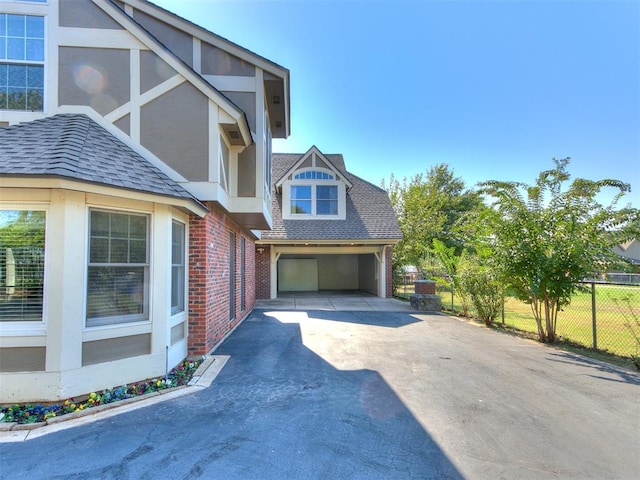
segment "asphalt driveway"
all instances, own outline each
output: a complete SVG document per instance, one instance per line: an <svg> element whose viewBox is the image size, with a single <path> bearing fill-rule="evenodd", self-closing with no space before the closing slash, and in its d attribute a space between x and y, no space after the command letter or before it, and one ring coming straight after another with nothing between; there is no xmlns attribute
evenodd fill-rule
<svg viewBox="0 0 640 480"><path fill-rule="evenodd" d="M442 315L421 315L409 312L368 312L256 310L215 352L232 356L211 386L197 393L21 443L0 444L0 478L59 479L353 479L458 478L481 479L633 479L640 471L640 376Z"/></svg>

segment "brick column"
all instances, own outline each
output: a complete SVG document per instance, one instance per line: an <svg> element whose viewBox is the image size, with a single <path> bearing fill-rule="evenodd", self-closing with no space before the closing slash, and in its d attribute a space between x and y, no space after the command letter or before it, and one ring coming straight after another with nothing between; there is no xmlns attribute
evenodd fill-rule
<svg viewBox="0 0 640 480"><path fill-rule="evenodd" d="M436 286L435 281L431 280L419 280L414 283L415 287L415 294L436 294Z"/></svg>
<svg viewBox="0 0 640 480"><path fill-rule="evenodd" d="M270 257L271 247L267 245L257 245L255 253L256 260L255 261L255 277L256 299L270 299Z"/></svg>

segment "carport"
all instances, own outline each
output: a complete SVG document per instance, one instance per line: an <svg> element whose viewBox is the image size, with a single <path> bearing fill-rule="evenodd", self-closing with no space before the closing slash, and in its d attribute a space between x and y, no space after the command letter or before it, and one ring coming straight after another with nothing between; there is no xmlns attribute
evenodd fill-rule
<svg viewBox="0 0 640 480"><path fill-rule="evenodd" d="M386 258L384 245L306 245L272 245L270 251L270 267L271 287L270 298L275 298L283 292L345 292L360 292L386 298Z"/></svg>
<svg viewBox="0 0 640 480"><path fill-rule="evenodd" d="M270 229L256 232L255 285L257 299L276 299L281 292L322 292L345 291L361 292L383 298L392 296L391 249L403 237L386 191L348 172L341 154L325 155L313 146L306 154L273 154L273 194L271 198L272 225Z"/></svg>

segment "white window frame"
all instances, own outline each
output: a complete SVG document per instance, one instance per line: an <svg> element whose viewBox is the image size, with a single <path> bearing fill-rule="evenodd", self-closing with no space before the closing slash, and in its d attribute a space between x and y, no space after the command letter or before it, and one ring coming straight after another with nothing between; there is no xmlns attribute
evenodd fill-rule
<svg viewBox="0 0 640 480"><path fill-rule="evenodd" d="M181 315L187 311L188 297L187 289L188 277L188 225L183 221L174 217L171 220L171 279L169 291L170 293L170 312L171 316ZM173 289L173 268L177 265L173 263L173 230L174 224L178 224L182 226L183 239L182 252L183 261L182 266L182 308L174 310L174 306L172 305Z"/></svg>
<svg viewBox="0 0 640 480"><path fill-rule="evenodd" d="M22 202L14 203L1 203L0 210L23 211L41 211L45 213L45 236L43 286L43 306L42 317L40 321L16 321L0 322L0 336L23 336L42 335L46 334L47 316L48 283L49 260L50 254L48 245L51 233L49 204Z"/></svg>
<svg viewBox="0 0 640 480"><path fill-rule="evenodd" d="M85 263L86 273L84 299L85 310L84 315L84 328L87 330L122 327L151 323L152 316L151 309L151 285L153 261L153 217L150 212L100 206L88 206L87 213L86 264ZM146 248L147 264L112 264L98 263L92 266L108 265L117 266L128 266L144 267L143 313L120 316L106 317L96 317L88 318L88 295L89 269L92 265L91 260L91 215L93 211L146 217L147 223ZM96 322L90 325L90 320Z"/></svg>
<svg viewBox="0 0 640 480"><path fill-rule="evenodd" d="M283 184L282 191L283 196L282 209L282 213L283 219L294 220L346 220L346 186L343 181L336 179L335 173L327 169L316 167L309 167L297 170L292 175L292 179L296 175L310 171L317 171L331 175L334 179L294 179L288 180ZM317 186L336 186L337 190L338 214L317 214ZM291 213L291 186L311 186L311 214Z"/></svg>
<svg viewBox="0 0 640 480"><path fill-rule="evenodd" d="M39 17L43 19L43 28L44 32L43 45L43 60L26 60L0 59L0 63L8 65L41 66L43 70L42 105L42 110L16 109L0 108L0 112L4 112L8 114L23 113L43 113L47 111L47 62L48 40L49 33L48 28L47 15L43 14L41 8L48 3L28 1L14 2L19 4L17 9L3 7L4 0L0 0L0 13L7 15L13 15ZM29 5L37 5L40 9L36 12L28 11Z"/></svg>

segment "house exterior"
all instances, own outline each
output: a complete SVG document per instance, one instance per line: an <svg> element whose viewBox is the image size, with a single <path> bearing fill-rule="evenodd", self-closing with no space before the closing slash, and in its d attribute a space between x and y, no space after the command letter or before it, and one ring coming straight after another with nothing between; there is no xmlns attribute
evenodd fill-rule
<svg viewBox="0 0 640 480"><path fill-rule="evenodd" d="M207 354L252 310L255 298L255 243L261 231L271 229L271 139L289 136L289 70L144 0L0 0L0 403L56 400L164 374L188 355Z"/></svg>
<svg viewBox="0 0 640 480"><path fill-rule="evenodd" d="M402 235L386 191L347 171L343 156L338 154L324 154L315 146L303 154L273 154L273 228L263 231L256 243L256 298L277 298L279 292L337 290L351 290L367 292L383 298L392 297L392 276L391 251Z"/></svg>
<svg viewBox="0 0 640 480"><path fill-rule="evenodd" d="M636 265L640 265L640 240L633 238L622 244L613 247L613 252L628 261Z"/></svg>

